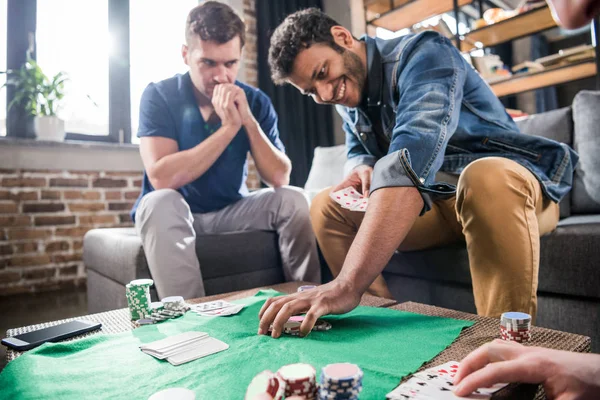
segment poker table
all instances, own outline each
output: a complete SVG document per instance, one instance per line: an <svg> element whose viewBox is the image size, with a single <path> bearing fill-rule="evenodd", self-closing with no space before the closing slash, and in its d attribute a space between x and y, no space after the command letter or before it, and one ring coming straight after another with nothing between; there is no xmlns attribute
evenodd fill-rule
<svg viewBox="0 0 600 400"><path fill-rule="evenodd" d="M395 301L376 297L366 294L361 299L361 306L386 308L429 316L449 318L459 320L472 321L473 325L462 330L452 344L432 359L421 366L418 371L453 360L460 361L470 352L480 346L500 336L499 323L498 319L477 316L472 314L417 303L407 302L399 304ZM589 352L591 347L591 341L588 337L533 326L532 331L532 338L527 345L541 346L555 349L582 352ZM131 322L128 309L122 309L84 316L86 320L101 322L103 325L101 330L77 337L70 340L102 333L120 333L136 329L136 325ZM189 300L189 304L224 299L230 301L246 298L255 294L261 289L271 289L285 293L294 293L299 286L307 284L306 282L292 282L264 288L259 288ZM542 399L546 398L542 387L537 385L510 385L493 395L493 399ZM8 330L6 336L12 336L75 319L73 318ZM9 349L6 357L11 361L23 354Z"/></svg>

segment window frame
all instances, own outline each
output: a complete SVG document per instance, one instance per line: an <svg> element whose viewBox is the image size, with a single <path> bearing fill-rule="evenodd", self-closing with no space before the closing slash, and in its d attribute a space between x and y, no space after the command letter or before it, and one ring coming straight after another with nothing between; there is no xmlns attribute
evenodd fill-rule
<svg viewBox="0 0 600 400"><path fill-rule="evenodd" d="M108 59L109 87L108 135L91 135L74 132L67 132L64 140L86 141L131 144L131 109L130 86L130 50L129 1L115 0L108 0L108 29L114 41L114 47ZM7 0L7 69L18 69L25 65L27 52L30 46L31 39L36 36L37 0ZM14 88L7 87L7 137L18 138L33 138L31 128L28 124L29 118L24 117L25 111L16 106L8 110L8 106L14 97ZM36 60L36 48L32 45L31 57Z"/></svg>

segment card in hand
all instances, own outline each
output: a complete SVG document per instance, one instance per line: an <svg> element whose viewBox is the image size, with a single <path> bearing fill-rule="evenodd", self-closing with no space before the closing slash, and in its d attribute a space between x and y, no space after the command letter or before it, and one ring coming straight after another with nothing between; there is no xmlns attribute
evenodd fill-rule
<svg viewBox="0 0 600 400"><path fill-rule="evenodd" d="M368 204L368 198L366 198L352 187L347 187L347 188L334 192L330 193L330 197L344 208L354 211L360 211L365 212Z"/></svg>

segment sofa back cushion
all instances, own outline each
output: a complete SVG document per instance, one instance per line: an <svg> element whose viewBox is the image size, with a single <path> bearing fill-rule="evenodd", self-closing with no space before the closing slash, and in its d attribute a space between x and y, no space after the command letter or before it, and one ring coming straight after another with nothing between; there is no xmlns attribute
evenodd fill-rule
<svg viewBox="0 0 600 400"><path fill-rule="evenodd" d="M572 213L577 214L583 214L600 213L600 91L580 91L576 96L573 103L574 137L574 148L578 153L580 157L576 170L572 194Z"/></svg>
<svg viewBox="0 0 600 400"><path fill-rule="evenodd" d="M571 106L559 109L534 115L522 120L516 122L521 132L527 134L541 136L573 146L573 128L572 111ZM571 213L571 192L560 201L560 217L563 218L569 217Z"/></svg>
<svg viewBox="0 0 600 400"><path fill-rule="evenodd" d="M315 148L311 169L306 183L304 188L311 199L319 192L323 189L327 187L339 184L342 180L344 176L344 165L346 161L346 146L344 144L330 147L319 147Z"/></svg>

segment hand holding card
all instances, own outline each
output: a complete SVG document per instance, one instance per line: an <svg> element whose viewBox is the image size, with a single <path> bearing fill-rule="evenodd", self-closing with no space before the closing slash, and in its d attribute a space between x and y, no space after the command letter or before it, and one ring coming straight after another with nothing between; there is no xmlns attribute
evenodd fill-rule
<svg viewBox="0 0 600 400"><path fill-rule="evenodd" d="M364 197L357 191L352 187L348 187L338 191L330 193L330 198L339 204L344 208L353 211L366 212L368 204L368 198Z"/></svg>

